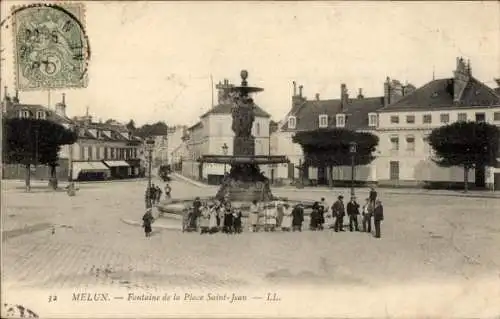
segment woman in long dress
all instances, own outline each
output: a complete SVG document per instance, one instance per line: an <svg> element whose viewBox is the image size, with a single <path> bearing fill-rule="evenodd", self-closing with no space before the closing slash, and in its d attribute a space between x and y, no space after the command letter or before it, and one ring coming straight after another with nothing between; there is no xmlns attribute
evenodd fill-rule
<svg viewBox="0 0 500 319"><path fill-rule="evenodd" d="M288 203L285 203L283 206L283 217L282 221L281 226L282 231L290 231L292 227L292 222L293 218L292 215L292 211L289 207Z"/></svg>
<svg viewBox="0 0 500 319"><path fill-rule="evenodd" d="M209 210L207 204L208 203L203 203L203 204L200 209L201 216L200 217L200 233L203 234L208 233L209 231L209 217L210 219Z"/></svg>
<svg viewBox="0 0 500 319"><path fill-rule="evenodd" d="M257 200L253 200L251 206L250 205L249 220L250 230L253 232L257 232L258 230L259 216L259 210L260 212L259 206Z"/></svg>
<svg viewBox="0 0 500 319"><path fill-rule="evenodd" d="M276 227L277 216L277 212L276 203L272 203L271 205L267 205L266 210L266 214L265 218L266 222L266 231L274 231Z"/></svg>
<svg viewBox="0 0 500 319"><path fill-rule="evenodd" d="M216 205L212 205L209 210L209 233L212 234L218 231L218 220L217 218L218 210Z"/></svg>
<svg viewBox="0 0 500 319"><path fill-rule="evenodd" d="M224 208L224 215L223 228L223 232L228 234L232 233L233 229L233 210L231 206L230 202L227 202Z"/></svg>

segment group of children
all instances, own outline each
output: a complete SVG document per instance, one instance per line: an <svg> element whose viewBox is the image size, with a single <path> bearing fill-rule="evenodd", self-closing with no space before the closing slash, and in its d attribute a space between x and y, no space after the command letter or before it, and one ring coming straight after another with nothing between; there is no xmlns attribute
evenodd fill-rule
<svg viewBox="0 0 500 319"><path fill-rule="evenodd" d="M230 201L216 201L210 205L206 202L201 202L198 196L193 203L192 208L188 210L183 223L183 231L197 231L199 225L200 233L203 234L212 234L221 231L227 234L237 234L242 232L242 213L241 208L233 207Z"/></svg>

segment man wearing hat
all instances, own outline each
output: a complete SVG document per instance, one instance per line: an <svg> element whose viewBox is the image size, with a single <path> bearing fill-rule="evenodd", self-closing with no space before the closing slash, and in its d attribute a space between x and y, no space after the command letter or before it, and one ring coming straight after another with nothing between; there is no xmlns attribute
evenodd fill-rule
<svg viewBox="0 0 500 319"><path fill-rule="evenodd" d="M343 226L343 221L345 214L345 210L343 201L343 197L341 194L339 197L338 195L338 199L332 206L332 215L336 217L335 222L334 228L335 232L342 231L344 231Z"/></svg>

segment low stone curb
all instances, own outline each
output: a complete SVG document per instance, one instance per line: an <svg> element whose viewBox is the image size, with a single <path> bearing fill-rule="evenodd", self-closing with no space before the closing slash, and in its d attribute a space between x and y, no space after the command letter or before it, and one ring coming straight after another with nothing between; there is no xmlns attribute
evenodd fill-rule
<svg viewBox="0 0 500 319"><path fill-rule="evenodd" d="M169 226L156 223L153 223L152 226L153 229L157 229L174 230L182 230L182 225L176 226ZM127 219L121 218L121 221L128 225L142 227L142 223L135 221L134 221Z"/></svg>
<svg viewBox="0 0 500 319"><path fill-rule="evenodd" d="M177 173L172 173L171 175L175 178L179 179L185 182L193 185L200 188L204 188L217 187L215 186L209 185L195 181L191 179Z"/></svg>

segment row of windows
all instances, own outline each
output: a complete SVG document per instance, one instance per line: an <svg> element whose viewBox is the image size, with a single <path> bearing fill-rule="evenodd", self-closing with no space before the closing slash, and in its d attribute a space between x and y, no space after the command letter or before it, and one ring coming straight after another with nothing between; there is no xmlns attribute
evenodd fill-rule
<svg viewBox="0 0 500 319"><path fill-rule="evenodd" d="M37 111L35 114L35 118L38 119L46 119L47 115L47 112L43 111ZM22 118L30 118L31 116L31 115L30 111L26 110L22 110L20 111L19 112L19 117Z"/></svg>
<svg viewBox="0 0 500 319"><path fill-rule="evenodd" d="M378 126L378 115L375 113L370 113L368 116L369 126L373 127ZM336 114L336 127L344 127L346 123L346 118L344 114ZM324 128L328 127L328 115L324 114L319 115L319 127ZM450 113L441 113L439 116L439 122L446 125L446 124L450 123ZM433 121L432 114L422 114L422 120L423 124L432 124ZM295 129L297 124L297 120L295 116L290 116L288 119L288 127L291 129ZM475 121L480 122L486 121L486 116L484 112L475 112ZM406 124L416 124L416 115L406 115ZM468 120L467 113L457 113L457 121L464 122ZM390 122L393 124L400 124L400 119L399 115L394 115L390 117ZM500 112L494 112L494 122L500 122Z"/></svg>
<svg viewBox="0 0 500 319"><path fill-rule="evenodd" d="M406 143L406 150L411 151L415 151L415 137L410 135L408 137L407 135L405 139ZM395 136L394 136L390 138L391 148L392 151L396 151L400 149L400 142L399 137Z"/></svg>
<svg viewBox="0 0 500 319"><path fill-rule="evenodd" d="M450 113L441 113L439 116L439 120L441 124L446 124L450 123ZM487 119L484 112L475 112L475 121L479 122L483 122ZM422 114L422 120L423 124L431 124L433 119L432 118L432 114ZM467 113L457 113L457 122L464 122L468 120ZM406 124L415 124L415 115L406 115ZM390 116L390 122L393 124L399 124L400 120L398 115ZM500 112L494 112L494 121L500 121Z"/></svg>
<svg viewBox="0 0 500 319"><path fill-rule="evenodd" d="M138 154L137 149L135 148L114 148L108 147L80 146L80 155L81 159L86 160L121 160L136 159Z"/></svg>
<svg viewBox="0 0 500 319"><path fill-rule="evenodd" d="M328 115L326 114L322 114L320 115L319 116L319 127L322 128L327 128L329 123L328 122ZM337 114L336 117L336 127L344 127L346 122L346 118L345 114ZM297 124L297 121L295 116L290 116L288 119L288 127L291 129L295 129ZM257 135L259 135L258 132Z"/></svg>

